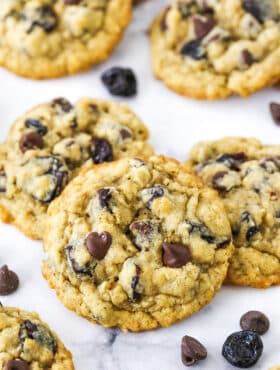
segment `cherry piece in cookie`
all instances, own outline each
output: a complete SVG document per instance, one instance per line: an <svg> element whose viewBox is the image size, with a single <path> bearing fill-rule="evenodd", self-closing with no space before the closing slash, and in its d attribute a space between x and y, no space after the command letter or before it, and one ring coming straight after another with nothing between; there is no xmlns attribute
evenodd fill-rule
<svg viewBox="0 0 280 370"><path fill-rule="evenodd" d="M19 285L19 281L18 277L13 271L9 270L8 266L6 265L5 265L0 268L0 295L4 296L5 295L9 295L16 291Z"/></svg>
<svg viewBox="0 0 280 370"><path fill-rule="evenodd" d="M181 351L182 361L185 366L191 366L195 364L199 361L206 359L207 355L207 351L205 347L198 341L194 338L189 336L185 336L182 338L181 347Z"/></svg>
<svg viewBox="0 0 280 370"><path fill-rule="evenodd" d="M262 312L256 311L249 311L242 316L240 320L240 325L243 330L252 330L256 332L260 335L264 334L269 330L270 324L269 320L266 315L265 316Z"/></svg>

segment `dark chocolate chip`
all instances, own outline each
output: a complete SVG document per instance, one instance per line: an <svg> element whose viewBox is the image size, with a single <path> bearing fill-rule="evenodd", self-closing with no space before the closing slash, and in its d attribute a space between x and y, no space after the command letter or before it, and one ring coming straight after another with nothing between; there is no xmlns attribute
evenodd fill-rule
<svg viewBox="0 0 280 370"><path fill-rule="evenodd" d="M154 228L151 222L149 221L134 221L130 226L130 228L131 230L135 230L139 233L145 236L147 236L151 234L153 232Z"/></svg>
<svg viewBox="0 0 280 370"><path fill-rule="evenodd" d="M244 211L241 216L240 220L242 226L242 224L246 226L246 239L249 242L252 238L252 237L260 231L259 227L256 225L255 221L251 215L248 211ZM246 225L245 224L246 222Z"/></svg>
<svg viewBox="0 0 280 370"><path fill-rule="evenodd" d="M216 173L212 178L211 184L214 189L221 191L225 191L226 189L226 188L222 183L222 181L224 178L228 173L227 171L220 171Z"/></svg>
<svg viewBox="0 0 280 370"><path fill-rule="evenodd" d="M51 103L52 108L56 109L57 110L61 111L65 113L68 113L73 110L74 107L73 106L67 99L63 98L55 98Z"/></svg>
<svg viewBox="0 0 280 370"><path fill-rule="evenodd" d="M181 54L185 56L188 56L195 60L199 60L207 58L206 57L206 51L204 47L201 44L200 40L191 40L183 45L180 51Z"/></svg>
<svg viewBox="0 0 280 370"><path fill-rule="evenodd" d="M165 32L166 31L168 27L167 26L167 16L171 8L169 5L168 7L166 7L162 15L160 23L160 27L163 32Z"/></svg>
<svg viewBox="0 0 280 370"><path fill-rule="evenodd" d="M87 264L83 266L79 265L77 261L75 260L74 253L75 247L71 245L68 245L65 249L66 255L71 266L74 272L79 275L79 274L91 276L92 275L91 272L90 266L91 265Z"/></svg>
<svg viewBox="0 0 280 370"><path fill-rule="evenodd" d="M2 170L0 170L0 193L2 193L6 192L6 175L4 171Z"/></svg>
<svg viewBox="0 0 280 370"><path fill-rule="evenodd" d="M23 360L19 359L14 359L16 360L10 360L7 362L6 363L4 367L4 370L30 370L30 365L29 367L28 363Z"/></svg>
<svg viewBox="0 0 280 370"><path fill-rule="evenodd" d="M261 339L257 333L253 331L248 330L234 333L227 338L223 346L222 354L227 361L234 366L241 368L247 368L251 367L257 363L262 354L263 350L263 344Z"/></svg>
<svg viewBox="0 0 280 370"><path fill-rule="evenodd" d="M153 201L157 198L161 198L164 194L164 190L161 186L157 185L156 186L149 188L145 189L149 195L150 196L147 202L148 207L150 207Z"/></svg>
<svg viewBox="0 0 280 370"><path fill-rule="evenodd" d="M57 351L57 344L51 333L47 328L42 325L33 323L29 320L25 320L21 325L20 330L20 339L22 350L25 351L25 340L28 338L33 340L36 341L39 345L47 347L50 350L55 354Z"/></svg>
<svg viewBox="0 0 280 370"><path fill-rule="evenodd" d="M270 326L270 324L269 320L266 315L265 316L262 312L256 311L249 311L242 316L240 320L240 325L243 330L252 330L256 332L260 335L261 335L265 334L268 330Z"/></svg>
<svg viewBox="0 0 280 370"><path fill-rule="evenodd" d="M102 81L112 95L127 97L136 95L137 91L137 82L136 77L132 69L119 67L113 67L103 73L101 77Z"/></svg>
<svg viewBox="0 0 280 370"><path fill-rule="evenodd" d="M28 128L34 129L36 131L42 136L46 135L48 131L47 127L43 125L41 121L37 119L35 119L29 118L31 119L26 119L25 123L25 127Z"/></svg>
<svg viewBox="0 0 280 370"><path fill-rule="evenodd" d="M105 231L99 234L96 232L92 232L87 236L86 241L86 245L89 252L94 258L98 260L102 260L106 255L112 243L112 237L110 233Z"/></svg>
<svg viewBox="0 0 280 370"><path fill-rule="evenodd" d="M93 138L92 143L92 156L91 154L92 159L95 164L100 164L105 162L109 162L113 160L112 146L108 140L104 138Z"/></svg>
<svg viewBox="0 0 280 370"><path fill-rule="evenodd" d="M76 5L80 3L81 3L82 0L64 0L64 4L67 5Z"/></svg>
<svg viewBox="0 0 280 370"><path fill-rule="evenodd" d="M132 135L131 134L128 130L124 129L121 129L120 131L120 135L122 139L123 140L127 140L125 139L131 138Z"/></svg>
<svg viewBox="0 0 280 370"><path fill-rule="evenodd" d="M22 153L24 153L29 150L36 149L42 149L44 145L43 139L42 138L40 134L36 132L29 132L27 133L22 135L22 136L19 142L19 146Z"/></svg>
<svg viewBox="0 0 280 370"><path fill-rule="evenodd" d="M141 293L137 292L137 285L138 287L141 272L141 268L140 267L136 265L136 275L133 277L131 285L132 291L133 293L132 297L133 301L138 301L141 297Z"/></svg>
<svg viewBox="0 0 280 370"><path fill-rule="evenodd" d="M203 240L210 244L216 244L217 248L221 248L227 245L231 242L231 238L230 238L226 236L225 237L221 236L215 236L212 232L207 226L202 223L200 224L196 223L192 223L188 221L185 222L189 225L189 230L190 234L193 234L198 233Z"/></svg>
<svg viewBox="0 0 280 370"><path fill-rule="evenodd" d="M9 270L7 265L5 265L0 268L0 295L4 296L5 295L9 295L16 291L19 285L19 280L17 275L13 271Z"/></svg>
<svg viewBox="0 0 280 370"><path fill-rule="evenodd" d="M169 267L174 268L178 268L183 266L188 262L191 260L191 253L189 249L186 245L177 243L173 243L173 244L164 242L166 243L162 243L162 247L163 251L162 259L163 265Z"/></svg>
<svg viewBox="0 0 280 370"><path fill-rule="evenodd" d="M277 6L277 2L274 0L243 0L243 8L249 13L255 17L260 23L264 23L265 21L270 19L278 21L279 19L278 11Z"/></svg>
<svg viewBox="0 0 280 370"><path fill-rule="evenodd" d="M212 15L210 14L211 15L199 16L194 16L193 20L194 24L194 28L195 34L198 39L202 39L205 36L213 29L215 25L215 21Z"/></svg>
<svg viewBox="0 0 280 370"><path fill-rule="evenodd" d="M27 32L27 33L31 33L36 27L42 28L46 33L48 33L52 31L57 28L58 22L58 18L55 12L52 7L47 4L37 8L33 17L31 25Z"/></svg>
<svg viewBox="0 0 280 370"><path fill-rule="evenodd" d="M107 210L107 211L111 212L110 205L110 201L112 197L112 190L108 188L103 188L98 190L99 204L101 208L106 208Z"/></svg>
<svg viewBox="0 0 280 370"><path fill-rule="evenodd" d="M240 165L248 160L248 158L246 154L242 152L238 152L240 153L232 153L230 154L228 153L220 155L216 160L218 163L222 163L229 168L233 170L239 171L240 169Z"/></svg>
<svg viewBox="0 0 280 370"><path fill-rule="evenodd" d="M199 361L206 359L207 355L207 351L205 347L198 341L194 338L189 336L185 336L182 338L181 347L181 355L182 361L185 366L191 366L195 364Z"/></svg>
<svg viewBox="0 0 280 370"><path fill-rule="evenodd" d="M245 49L241 52L241 56L242 64L248 66L248 67L252 65L255 61L253 56L251 52L249 50Z"/></svg>
<svg viewBox="0 0 280 370"><path fill-rule="evenodd" d="M273 119L276 124L280 126L280 104L278 103L273 102L271 103L270 104L270 111Z"/></svg>

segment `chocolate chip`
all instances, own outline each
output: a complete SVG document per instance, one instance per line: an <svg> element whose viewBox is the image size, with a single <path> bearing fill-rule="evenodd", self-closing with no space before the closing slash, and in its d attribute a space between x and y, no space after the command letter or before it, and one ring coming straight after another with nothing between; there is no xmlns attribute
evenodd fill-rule
<svg viewBox="0 0 280 370"><path fill-rule="evenodd" d="M25 343L26 339L31 339L37 342L39 345L47 347L50 350L55 354L57 351L57 344L51 333L47 328L42 325L33 323L29 320L25 320L21 325L20 330L20 337L21 347L24 352L25 350Z"/></svg>
<svg viewBox="0 0 280 370"><path fill-rule="evenodd" d="M163 32L165 32L166 31L168 27L167 26L167 16L171 8L169 5L168 7L166 7L162 15L160 23L160 27Z"/></svg>
<svg viewBox="0 0 280 370"><path fill-rule="evenodd" d="M75 273L79 275L79 274L91 276L92 275L91 272L90 266L91 265L87 264L83 266L79 265L74 256L75 247L73 245L69 245L65 248L65 252L70 265Z"/></svg>
<svg viewBox="0 0 280 370"><path fill-rule="evenodd" d="M0 193L2 193L6 192L6 175L4 171L2 170L0 170Z"/></svg>
<svg viewBox="0 0 280 370"><path fill-rule="evenodd" d="M132 291L132 297L133 301L136 301L140 299L141 297L141 293L137 292L137 287L139 283L140 273L141 275L141 269L140 267L136 265L136 275L133 277L131 285Z"/></svg>
<svg viewBox="0 0 280 370"><path fill-rule="evenodd" d="M98 190L99 204L101 208L106 208L107 210L107 211L111 212L110 205L111 204L109 204L112 197L112 190L109 188L103 188Z"/></svg>
<svg viewBox="0 0 280 370"><path fill-rule="evenodd" d="M240 153L232 153L230 154L228 153L220 155L216 160L218 163L222 163L229 168L233 170L239 171L240 169L240 165L248 160L248 158L246 154L242 152L238 152Z"/></svg>
<svg viewBox="0 0 280 370"><path fill-rule="evenodd" d="M265 21L270 19L275 20L279 20L277 4L277 2L273 0L243 0L243 6L244 10L245 10L256 18L260 23L264 23Z"/></svg>
<svg viewBox="0 0 280 370"><path fill-rule="evenodd" d="M101 77L102 81L112 95L127 97L136 95L137 91L137 82L136 77L132 69L128 68L117 67L113 67L103 73Z"/></svg>
<svg viewBox="0 0 280 370"><path fill-rule="evenodd" d="M244 225L245 229L246 240L249 242L253 237L253 236L259 232L260 232L260 230L258 226L256 225L255 221L251 215L248 211L244 211L241 216L240 220L241 224L241 229Z"/></svg>
<svg viewBox="0 0 280 370"><path fill-rule="evenodd" d="M130 229L134 243L139 250L144 249L145 247L149 248L150 244L146 244L152 242L153 244L153 237L158 230L158 226L153 224L152 222L148 220L142 221L138 220L140 221L135 221L130 225Z"/></svg>
<svg viewBox="0 0 280 370"><path fill-rule="evenodd" d="M64 4L67 5L76 5L80 3L81 3L82 0L64 0Z"/></svg>
<svg viewBox="0 0 280 370"><path fill-rule="evenodd" d="M124 140L125 140L132 137L131 133L127 130L125 129L121 129L120 131L120 135L123 141Z"/></svg>
<svg viewBox="0 0 280 370"><path fill-rule="evenodd" d="M198 39L202 39L205 36L213 29L215 25L215 21L212 15L210 14L211 15L199 16L194 16L193 20L194 24L194 28L195 34Z"/></svg>
<svg viewBox="0 0 280 370"><path fill-rule="evenodd" d="M19 285L19 280L17 275L13 271L9 270L7 265L5 265L0 268L0 295L4 296L5 295L9 295L16 291Z"/></svg>
<svg viewBox="0 0 280 370"><path fill-rule="evenodd" d="M154 229L152 223L149 221L135 221L130 225L130 229L133 230L135 230L141 234L146 236L151 234L152 233Z"/></svg>
<svg viewBox="0 0 280 370"><path fill-rule="evenodd" d="M172 243L168 243L164 242L166 243L162 243L162 247L163 251L162 259L163 265L169 267L174 268L178 268L183 266L188 262L191 260L191 253L189 249L186 245L177 243L171 244Z"/></svg>
<svg viewBox="0 0 280 370"><path fill-rule="evenodd" d="M191 366L198 362L199 361L206 359L207 355L207 351L205 347L198 341L194 338L189 336L185 336L182 338L181 347L181 355L182 361L185 366Z"/></svg>
<svg viewBox="0 0 280 370"><path fill-rule="evenodd" d="M241 56L241 61L244 66L248 66L248 67L252 65L255 61L253 56L251 52L249 50L245 49L243 51L242 49Z"/></svg>
<svg viewBox="0 0 280 370"><path fill-rule="evenodd" d="M186 221L187 224L189 228L189 233L192 234L198 233L203 240L210 244L216 244L217 248L219 248L223 247L227 245L231 242L231 238L227 237L219 236L214 235L210 229L205 225L202 223L200 224L196 223L192 223L188 221Z"/></svg>
<svg viewBox="0 0 280 370"><path fill-rule="evenodd" d="M243 330L252 330L256 332L260 335L261 335L265 334L268 330L270 326L270 324L269 320L266 315L265 316L262 312L256 311L249 311L242 316L240 320L240 325Z"/></svg>
<svg viewBox="0 0 280 370"><path fill-rule="evenodd" d="M278 103L273 102L271 103L270 104L270 111L273 119L276 124L280 126L280 104Z"/></svg>
<svg viewBox="0 0 280 370"><path fill-rule="evenodd" d="M46 135L48 131L47 127L43 125L41 121L37 119L35 119L29 118L31 119L26 119L25 123L25 127L34 129L42 136Z"/></svg>
<svg viewBox="0 0 280 370"><path fill-rule="evenodd" d="M147 193L148 197L147 201L146 202L148 207L150 208L153 201L157 198L161 198L164 194L164 190L161 186L157 185L155 186L150 188L144 189L144 193Z"/></svg>
<svg viewBox="0 0 280 370"><path fill-rule="evenodd" d="M96 232L92 232L87 236L86 241L86 245L89 252L94 258L98 260L102 260L106 255L112 243L112 238L111 234L105 231L99 234Z"/></svg>
<svg viewBox="0 0 280 370"><path fill-rule="evenodd" d="M63 98L55 98L51 103L52 108L54 108L59 114L62 110L63 113L68 113L73 110L74 107L73 106L67 99Z"/></svg>
<svg viewBox="0 0 280 370"><path fill-rule="evenodd" d="M43 139L42 138L40 134L36 132L28 132L30 133L23 134L19 142L19 146L22 153L24 153L29 150L36 149L42 149L44 145Z"/></svg>
<svg viewBox="0 0 280 370"><path fill-rule="evenodd" d="M112 146L108 140L104 138L93 138L92 143L92 156L91 154L92 159L95 164L100 164L105 162L109 162L113 160Z"/></svg>
<svg viewBox="0 0 280 370"><path fill-rule="evenodd" d="M58 19L56 14L51 6L47 5L43 5L43 6L36 8L35 12L33 16L31 25L29 29L28 28L27 33L31 33L36 27L42 28L46 33L48 33L52 31L57 27L58 23Z"/></svg>
<svg viewBox="0 0 280 370"><path fill-rule="evenodd" d="M224 178L228 173L227 171L220 171L216 173L212 178L211 184L214 189L221 191L225 191L226 189L226 188L222 183L222 181Z"/></svg>
<svg viewBox="0 0 280 370"><path fill-rule="evenodd" d="M188 56L195 60L199 60L207 58L206 57L206 52L204 48L201 44L200 40L191 40L183 45L180 51L181 54L185 56Z"/></svg>
<svg viewBox="0 0 280 370"><path fill-rule="evenodd" d="M10 360L5 364L4 369L5 370L30 370L30 367L27 362L24 361L20 359L16 359L14 360Z"/></svg>

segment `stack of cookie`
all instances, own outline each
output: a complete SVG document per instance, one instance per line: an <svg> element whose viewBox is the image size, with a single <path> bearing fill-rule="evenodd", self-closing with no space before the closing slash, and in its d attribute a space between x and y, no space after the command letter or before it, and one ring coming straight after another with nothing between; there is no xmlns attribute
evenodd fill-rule
<svg viewBox="0 0 280 370"><path fill-rule="evenodd" d="M62 97L32 108L13 124L7 138L0 146L0 217L3 222L13 224L32 239L43 239L46 256L42 269L43 275L65 306L92 322L135 332L168 326L193 314L209 303L224 283L261 288L267 288L280 282L280 146L265 145L255 139L229 138L196 144L185 164L155 153L148 142L149 132L145 125L132 111L122 104L94 99L84 98L74 104ZM188 96L211 99L224 98L233 93L245 96L280 79L279 15L280 6L276 1L216 0L178 1L174 0L156 19L151 29L152 58L155 74L174 90ZM21 75L33 78L49 78L78 72L106 59L119 40L130 19L132 5L130 0L102 0L85 5L80 1L54 1L6 1L0 7L0 64ZM57 337L35 314L4 307L0 307L0 364L5 370L20 369L74 369L71 356ZM6 268L0 271L2 292L8 292L10 271Z"/></svg>

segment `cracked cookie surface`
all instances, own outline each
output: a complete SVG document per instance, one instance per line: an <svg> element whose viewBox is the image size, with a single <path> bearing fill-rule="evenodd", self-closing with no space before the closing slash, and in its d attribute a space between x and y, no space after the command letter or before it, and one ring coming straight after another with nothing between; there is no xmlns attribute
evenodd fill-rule
<svg viewBox="0 0 280 370"><path fill-rule="evenodd" d="M231 224L233 236L233 242L236 248L230 264L227 281L234 284L264 288L280 283L280 146L265 146L255 139L235 138L224 138L217 141L200 143L193 148L190 155L191 162L197 174L209 185L218 191L223 202Z"/></svg>
<svg viewBox="0 0 280 370"><path fill-rule="evenodd" d="M209 188L205 188L197 177L191 173L187 167L174 160L160 156L152 156L148 163L138 159L124 159L85 170L69 184L62 194L49 208L44 243L44 247L48 256L43 265L43 274L65 306L91 321L107 327L117 326L124 330L136 331L153 329L159 326L167 326L194 313L210 302L220 288L227 273L228 261L232 253L231 234L230 226L221 202L215 192Z"/></svg>
<svg viewBox="0 0 280 370"><path fill-rule="evenodd" d="M155 75L169 87L178 93L191 97L202 99L213 99L224 98L232 94L237 94L245 97L260 89L271 85L280 79L280 0L174 0L155 20L151 28L151 38L152 62Z"/></svg>
<svg viewBox="0 0 280 370"><path fill-rule="evenodd" d="M121 37L131 18L131 0L77 0L73 1L65 0L52 1L48 0L2 0L0 6L0 65L20 75L32 78L51 78L76 73L104 60L109 56Z"/></svg>
<svg viewBox="0 0 280 370"><path fill-rule="evenodd" d="M125 106L116 103L91 99L81 99L74 105L64 99L60 98L47 103L39 105L26 113L14 123L6 140L0 147L0 218L5 222L14 224L30 237L36 239L42 238L47 208L54 198L58 196L66 185L79 171L81 167L94 163L98 164L129 156L139 156L147 157L154 152L147 142L148 132L145 126L136 115Z"/></svg>
<svg viewBox="0 0 280 370"><path fill-rule="evenodd" d="M6 370L6 369L41 370L74 370L71 353L67 350L57 336L45 323L41 321L39 317L36 313L23 311L16 308L0 306L0 368Z"/></svg>

